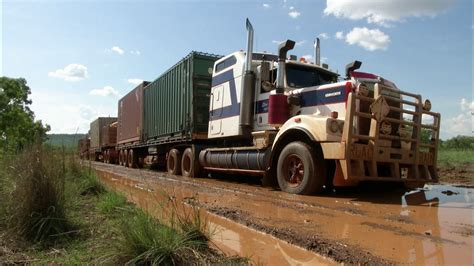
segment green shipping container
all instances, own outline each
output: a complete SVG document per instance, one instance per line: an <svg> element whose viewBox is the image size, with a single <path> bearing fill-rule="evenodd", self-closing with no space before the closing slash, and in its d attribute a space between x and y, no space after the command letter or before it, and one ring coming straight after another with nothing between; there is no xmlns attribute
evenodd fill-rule
<svg viewBox="0 0 474 266"><path fill-rule="evenodd" d="M209 97L211 86L213 64L221 57L215 55L197 52L192 52L168 70L145 88L143 93L143 98L144 102L143 107L143 139L149 144L166 142L187 141L202 138L207 138L209 115Z"/></svg>

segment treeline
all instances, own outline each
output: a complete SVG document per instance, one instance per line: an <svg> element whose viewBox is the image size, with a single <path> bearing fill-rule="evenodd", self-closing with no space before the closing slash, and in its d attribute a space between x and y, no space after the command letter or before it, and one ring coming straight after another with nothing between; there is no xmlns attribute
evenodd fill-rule
<svg viewBox="0 0 474 266"><path fill-rule="evenodd" d="M447 140L440 140L440 148L444 149L465 150L474 150L474 136L464 136L461 135L454 137Z"/></svg>

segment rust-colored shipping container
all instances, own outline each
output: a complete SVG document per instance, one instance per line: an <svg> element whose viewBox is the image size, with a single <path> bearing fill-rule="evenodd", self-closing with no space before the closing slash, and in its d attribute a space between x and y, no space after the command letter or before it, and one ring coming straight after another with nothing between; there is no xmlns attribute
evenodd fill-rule
<svg viewBox="0 0 474 266"><path fill-rule="evenodd" d="M149 83L148 81L144 81L136 87L125 96L119 100L118 105L118 117L117 138L117 142L119 146L124 146L137 143L140 141L142 133L143 117L142 113L143 107L143 90Z"/></svg>
<svg viewBox="0 0 474 266"><path fill-rule="evenodd" d="M117 143L117 122L114 122L110 124L105 124L102 131L101 130L102 138L101 148L108 147L115 147Z"/></svg>
<svg viewBox="0 0 474 266"><path fill-rule="evenodd" d="M102 147L105 147L112 143L115 145L116 141L116 130L109 130L109 126L113 123L117 121L117 118L113 117L100 117L93 121L90 126L90 149L99 152Z"/></svg>

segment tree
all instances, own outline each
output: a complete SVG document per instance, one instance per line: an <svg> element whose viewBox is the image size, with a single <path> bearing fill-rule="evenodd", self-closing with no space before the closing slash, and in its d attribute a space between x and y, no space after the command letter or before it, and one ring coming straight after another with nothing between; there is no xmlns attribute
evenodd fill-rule
<svg viewBox="0 0 474 266"><path fill-rule="evenodd" d="M46 140L46 134L51 128L47 125L43 125L41 120L35 122L35 117L29 106L33 102L28 98L31 93L31 91L27 84L26 80L22 78L17 79L5 77L0 77L0 150L20 150L27 145L37 141L42 141Z"/></svg>

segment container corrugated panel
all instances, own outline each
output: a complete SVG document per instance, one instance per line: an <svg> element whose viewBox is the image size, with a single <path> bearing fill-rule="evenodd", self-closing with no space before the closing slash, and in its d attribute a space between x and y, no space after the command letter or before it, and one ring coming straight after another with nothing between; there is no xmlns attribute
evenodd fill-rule
<svg viewBox="0 0 474 266"><path fill-rule="evenodd" d="M101 147L107 147L116 146L117 142L117 122L115 118L115 121L111 123L107 123L108 121L105 122L103 126L103 130L101 132L102 136L101 143Z"/></svg>
<svg viewBox="0 0 474 266"><path fill-rule="evenodd" d="M117 140L117 144L129 144L140 141L142 133L142 123L143 115L142 117L143 103L143 88L149 84L149 82L145 81L136 87L121 99L119 100L118 105L118 117Z"/></svg>
<svg viewBox="0 0 474 266"><path fill-rule="evenodd" d="M104 137L103 131L111 124L117 121L117 118L111 117L100 117L90 123L90 148L93 149L97 149L103 146L103 135Z"/></svg>
<svg viewBox="0 0 474 266"><path fill-rule="evenodd" d="M143 118L144 140L149 142L174 139L189 140L199 135L207 136L209 116L209 97L211 86L213 63L222 57L220 56L196 52L192 52L168 70L145 88L143 103L144 107Z"/></svg>

